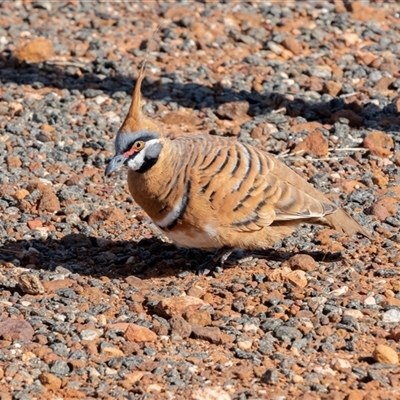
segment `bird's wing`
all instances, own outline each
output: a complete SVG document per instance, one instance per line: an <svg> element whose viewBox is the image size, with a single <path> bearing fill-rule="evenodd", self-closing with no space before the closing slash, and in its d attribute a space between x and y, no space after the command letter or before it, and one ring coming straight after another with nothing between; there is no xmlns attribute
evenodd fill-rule
<svg viewBox="0 0 400 400"><path fill-rule="evenodd" d="M259 151L253 147L238 142L213 140L208 142L213 144L206 153L197 158L199 161L196 169L199 185L199 194L210 205L211 209L218 213L218 219L221 224L242 232L256 231L277 221L306 220L315 221L335 211L336 207L326 198L322 201L308 194L308 189L313 187L289 168L285 166L273 156ZM294 175L297 183L301 182L300 187L292 184Z"/></svg>

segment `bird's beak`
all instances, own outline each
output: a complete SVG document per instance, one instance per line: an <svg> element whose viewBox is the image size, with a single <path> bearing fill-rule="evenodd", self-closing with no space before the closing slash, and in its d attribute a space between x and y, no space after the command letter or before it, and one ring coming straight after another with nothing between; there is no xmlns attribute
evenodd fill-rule
<svg viewBox="0 0 400 400"><path fill-rule="evenodd" d="M127 160L127 158L122 155L115 155L110 161L106 168L105 172L105 176L109 176L111 173L116 171L123 167L125 163Z"/></svg>

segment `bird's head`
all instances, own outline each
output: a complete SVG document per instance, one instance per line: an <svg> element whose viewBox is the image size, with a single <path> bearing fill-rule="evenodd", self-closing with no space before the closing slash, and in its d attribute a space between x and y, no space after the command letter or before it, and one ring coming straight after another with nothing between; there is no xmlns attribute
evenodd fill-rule
<svg viewBox="0 0 400 400"><path fill-rule="evenodd" d="M126 165L131 169L139 173L147 172L158 160L162 148L162 144L160 141L160 136L158 133L146 130L142 130L134 133L125 133L119 132L115 141L115 154L109 163L105 171L106 176Z"/></svg>

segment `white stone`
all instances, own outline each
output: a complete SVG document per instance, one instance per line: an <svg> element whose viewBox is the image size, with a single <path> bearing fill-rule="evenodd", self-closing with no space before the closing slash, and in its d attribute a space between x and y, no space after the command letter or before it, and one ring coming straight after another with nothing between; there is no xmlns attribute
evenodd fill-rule
<svg viewBox="0 0 400 400"><path fill-rule="evenodd" d="M267 44L268 48L274 53L278 55L282 54L284 48L278 44L272 41L269 41Z"/></svg>
<svg viewBox="0 0 400 400"><path fill-rule="evenodd" d="M329 374L335 376L336 374L337 373L328 366L326 365L324 366L315 366L317 367L313 368L314 372L318 373L325 376Z"/></svg>
<svg viewBox="0 0 400 400"><path fill-rule="evenodd" d="M333 368L338 371L341 372L352 369L352 365L351 364L348 360L340 358L334 358L330 363L332 367Z"/></svg>
<svg viewBox="0 0 400 400"><path fill-rule="evenodd" d="M331 78L332 73L330 68L329 67L321 66L315 66L310 72L312 76L318 77L323 79L327 79Z"/></svg>
<svg viewBox="0 0 400 400"><path fill-rule="evenodd" d="M249 331L256 333L258 329L258 327L254 324L244 324L243 327L243 331L246 332L251 332Z"/></svg>
<svg viewBox="0 0 400 400"><path fill-rule="evenodd" d="M400 311L396 309L392 309L382 314L382 318L381 316L383 322L392 323L396 323L400 322Z"/></svg>
<svg viewBox="0 0 400 400"><path fill-rule="evenodd" d="M251 349L252 345L252 341L249 341L245 340L247 341L243 341L237 342L237 344L238 348L244 351L249 350Z"/></svg>
<svg viewBox="0 0 400 400"><path fill-rule="evenodd" d="M88 329L84 329L86 330L81 331L80 336L82 340L89 340L91 341L96 339L102 335L103 334L103 330L98 329L94 330Z"/></svg>
<svg viewBox="0 0 400 400"><path fill-rule="evenodd" d="M364 305L376 305L376 302L374 297L372 296L368 296L364 301Z"/></svg>
<svg viewBox="0 0 400 400"><path fill-rule="evenodd" d="M105 370L105 374L108 375L114 375L118 373L118 370L110 368L106 368Z"/></svg>
<svg viewBox="0 0 400 400"><path fill-rule="evenodd" d="M349 310L345 310L343 314L346 315L350 316L357 320L360 319L361 319L365 316L364 315L360 310L351 309L347 309Z"/></svg>
<svg viewBox="0 0 400 400"><path fill-rule="evenodd" d="M230 396L226 391L219 387L203 387L205 388L198 389L193 392L191 398L191 400L231 400Z"/></svg>
<svg viewBox="0 0 400 400"><path fill-rule="evenodd" d="M348 292L349 289L348 286L343 286L343 287L336 289L330 292L330 294L336 296L340 296Z"/></svg>
<svg viewBox="0 0 400 400"><path fill-rule="evenodd" d="M91 367L89 367L88 370L89 376L93 378L96 378L100 376L100 374L95 368Z"/></svg>
<svg viewBox="0 0 400 400"><path fill-rule="evenodd" d="M107 101L108 97L99 95L95 97L95 100L96 104L100 105Z"/></svg>

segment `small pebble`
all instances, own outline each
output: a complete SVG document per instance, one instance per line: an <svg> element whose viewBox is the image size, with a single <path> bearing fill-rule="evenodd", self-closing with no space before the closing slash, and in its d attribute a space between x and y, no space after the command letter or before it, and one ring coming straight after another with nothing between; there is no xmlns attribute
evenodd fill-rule
<svg viewBox="0 0 400 400"><path fill-rule="evenodd" d="M383 344L379 344L375 349L372 355L373 355L374 360L380 363L389 364L398 364L399 362L399 358L397 353L395 350L388 346Z"/></svg>

